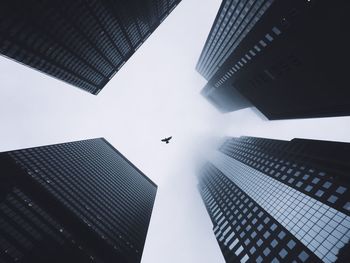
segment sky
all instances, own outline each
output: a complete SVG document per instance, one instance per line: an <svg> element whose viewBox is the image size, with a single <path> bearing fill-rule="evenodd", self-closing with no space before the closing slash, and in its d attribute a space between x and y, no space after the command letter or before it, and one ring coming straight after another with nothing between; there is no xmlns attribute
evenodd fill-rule
<svg viewBox="0 0 350 263"><path fill-rule="evenodd" d="M221 2L220 0L183 0L158 28L137 51L99 94L95 96L5 58L0 57L1 94L0 99L0 151L4 151L92 138L104 137L159 186L142 260L143 263L197 263L220 263L224 261L212 231L212 225L196 187L197 183L195 172L199 164L217 145L223 136L239 136L243 135L290 140L295 137L350 142L350 117L276 121L267 121L250 108L227 114L221 114L199 94L206 82L194 69ZM170 144L160 143L161 139L168 136L174 136Z"/></svg>

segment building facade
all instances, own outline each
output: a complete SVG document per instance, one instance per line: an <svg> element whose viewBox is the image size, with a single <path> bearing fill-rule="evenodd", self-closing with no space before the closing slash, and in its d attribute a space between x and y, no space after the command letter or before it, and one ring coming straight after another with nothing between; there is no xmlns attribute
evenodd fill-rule
<svg viewBox="0 0 350 263"><path fill-rule="evenodd" d="M42 263L47 262L140 262L157 189L157 186L103 138L99 138L0 153L0 261L5 263L16 262Z"/></svg>
<svg viewBox="0 0 350 263"><path fill-rule="evenodd" d="M285 141L248 137L227 138L224 143L214 154L200 172L198 187L213 224L213 230L226 262L343 262L349 255L344 248L349 246L350 232L350 179L349 175L350 167L349 163L350 144L343 143L295 139L291 141Z"/></svg>
<svg viewBox="0 0 350 263"><path fill-rule="evenodd" d="M255 25L270 6L274 0L251 0L247 1L235 0L224 0L221 5L213 25L200 56L199 60L196 66L196 70L209 82L203 89L201 94L218 109L222 112L228 112L252 106L250 102L235 89L227 88L216 89L218 85L212 85L213 81L212 79L225 74L221 67L230 57L234 52L241 42Z"/></svg>
<svg viewBox="0 0 350 263"><path fill-rule="evenodd" d="M198 62L197 69L208 81L204 89L206 94L210 94L209 101L216 97L216 106L222 111L228 112L253 105L269 119L280 119L343 116L350 114L350 105L346 99L350 94L344 83L347 83L346 64L350 57L348 48L350 41L346 36L350 5L346 0L330 5L328 1L320 0L307 0L235 1L223 1L223 3ZM238 9L252 11L254 7L248 7L248 3L261 6L261 11L256 13L249 22L243 19L240 25L236 27L233 18L237 19L243 15L239 16ZM223 102L219 99L225 94L233 94ZM240 97L244 97L249 103L240 105ZM220 103L225 105L224 109Z"/></svg>
<svg viewBox="0 0 350 263"><path fill-rule="evenodd" d="M46 1L36 1L2 0L0 7L0 53L5 56L96 95L108 82L140 46L178 4L181 0L131 0L127 1L119 0L115 1L107 0L77 1L58 0Z"/></svg>

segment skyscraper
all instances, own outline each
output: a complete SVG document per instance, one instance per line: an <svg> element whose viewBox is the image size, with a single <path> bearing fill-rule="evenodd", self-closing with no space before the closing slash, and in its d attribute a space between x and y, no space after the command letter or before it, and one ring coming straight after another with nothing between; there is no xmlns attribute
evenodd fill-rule
<svg viewBox="0 0 350 263"><path fill-rule="evenodd" d="M225 89L223 88L218 89L218 84L211 84L217 75L222 76L227 73L220 68L224 64L261 17L272 4L273 0L251 0L247 1L235 0L224 0L221 5L198 62L196 68L199 73L209 82L200 93L205 97L216 107L223 112L233 111L251 106L251 103L236 90L230 87ZM225 76L226 80L229 76Z"/></svg>
<svg viewBox="0 0 350 263"><path fill-rule="evenodd" d="M202 169L199 175L199 183L198 187L213 224L213 230L226 261L234 262L336 262L338 257L343 258L347 252L341 249L349 243L350 235L350 180L349 176L350 166L350 144L343 143L297 139L290 141L285 141L248 137L228 138Z"/></svg>
<svg viewBox="0 0 350 263"><path fill-rule="evenodd" d="M156 185L114 148L104 138L100 138L0 153L0 261L8 263L13 262L102 262L140 262L157 189Z"/></svg>
<svg viewBox="0 0 350 263"><path fill-rule="evenodd" d="M202 93L211 101L215 100L215 105L222 111L228 112L253 105L269 119L279 119L339 116L350 114L350 105L347 99L350 93L346 87L347 79L346 65L350 58L350 53L348 48L350 41L346 34L347 30L348 13L350 9L349 1L342 1L336 4L331 4L327 1L321 0L278 0L262 1L256 0L248 1L228 0L223 3L198 62L197 69L208 81ZM230 94L223 101L222 94ZM249 103L241 103L241 96Z"/></svg>
<svg viewBox="0 0 350 263"><path fill-rule="evenodd" d="M36 1L2 0L0 6L0 53L21 63L94 94L98 94L105 85L176 6L181 0L119 0L115 1L107 0L72 1L64 0Z"/></svg>

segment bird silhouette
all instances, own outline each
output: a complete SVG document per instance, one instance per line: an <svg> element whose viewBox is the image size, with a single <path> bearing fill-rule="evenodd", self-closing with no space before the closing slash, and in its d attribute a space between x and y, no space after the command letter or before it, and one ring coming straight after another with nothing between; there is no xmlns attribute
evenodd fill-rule
<svg viewBox="0 0 350 263"><path fill-rule="evenodd" d="M166 142L167 145L172 138L172 136L170 136L170 137L162 139L161 141L164 142Z"/></svg>

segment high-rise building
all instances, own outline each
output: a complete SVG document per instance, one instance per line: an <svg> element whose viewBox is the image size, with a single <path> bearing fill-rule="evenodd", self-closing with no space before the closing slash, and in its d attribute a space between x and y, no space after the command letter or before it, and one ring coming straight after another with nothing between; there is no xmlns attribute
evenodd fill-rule
<svg viewBox="0 0 350 263"><path fill-rule="evenodd" d="M0 153L0 262L8 263L13 262L39 263L54 262L98 262L102 263L117 262L140 262L157 189L155 184L103 138L99 138Z"/></svg>
<svg viewBox="0 0 350 263"><path fill-rule="evenodd" d="M221 5L200 57L196 67L197 71L209 82L204 88L201 93L209 101L222 112L228 112L252 106L251 103L236 90L230 87L225 89L222 88L218 89L218 85L212 85L212 79L216 76L226 74L220 67L224 64L261 17L271 5L273 0L224 0Z"/></svg>
<svg viewBox="0 0 350 263"><path fill-rule="evenodd" d="M25 1L13 0L2 0L0 6L0 53L21 63L94 94L98 94L105 85L176 6L181 0L100 0L78 1L59 0L43 1L29 0Z"/></svg>
<svg viewBox="0 0 350 263"><path fill-rule="evenodd" d="M350 115L350 105L347 99L350 93L345 84L347 80L346 64L350 59L350 53L348 48L350 40L347 36L347 24L350 5L349 1L342 1L336 4L331 4L324 0L246 0L225 0L222 5L201 55L196 68L208 81L202 93L222 111L227 112L253 105L269 119L305 118ZM241 96L250 103L241 103ZM222 94L229 94L223 101Z"/></svg>
<svg viewBox="0 0 350 263"><path fill-rule="evenodd" d="M198 187L213 224L213 230L226 262L334 262L349 257L349 251L343 248L349 246L350 232L350 143L344 143L296 139L285 141L248 137L227 138L222 146L210 157L208 163L200 170Z"/></svg>

